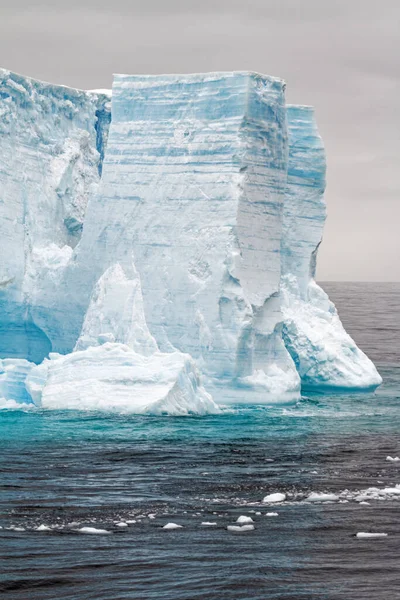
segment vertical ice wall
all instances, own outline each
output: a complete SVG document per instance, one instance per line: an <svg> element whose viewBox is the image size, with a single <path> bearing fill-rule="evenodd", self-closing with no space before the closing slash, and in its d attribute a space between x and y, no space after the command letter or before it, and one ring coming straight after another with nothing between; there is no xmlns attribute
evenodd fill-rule
<svg viewBox="0 0 400 600"><path fill-rule="evenodd" d="M279 293L282 208L286 181L287 143L284 89L281 80L249 73L218 73L203 75L167 76L116 76L113 88L111 126L99 193L89 204L83 234L76 256L75 289L80 289L81 307L71 298L78 314L87 300L87 281L94 282L112 263L129 264L133 256L141 281L147 325L162 351L180 350L192 355L210 380L260 387L264 392L297 394L299 383L293 363L282 342Z"/></svg>
<svg viewBox="0 0 400 600"><path fill-rule="evenodd" d="M317 249L321 241L326 214L326 205L324 199L326 166L324 145L318 131L313 107L307 106L287 105L287 112L289 147L289 152L287 172L287 185L283 211L281 255L283 276L289 274L296 278L299 288L299 293L304 296L309 282L314 275Z"/></svg>
<svg viewBox="0 0 400 600"><path fill-rule="evenodd" d="M0 212L2 243L0 265L0 356L22 357L38 362L48 353L57 334L51 323L53 309L57 305L58 281L80 237L88 198L98 185L101 141L105 134L108 97L104 95L91 94L66 87L47 84L0 69Z"/></svg>
<svg viewBox="0 0 400 600"><path fill-rule="evenodd" d="M356 390L373 388L380 384L382 380L373 364L344 330L335 307L326 294L314 281L318 247L321 241L326 214L324 197L326 165L324 147L318 132L313 108L293 105L287 107L289 146L288 171L286 196L284 206L282 228L282 278L281 282L282 308L285 321L283 330L285 343L295 363L302 380L302 388L314 390L335 389L352 389Z"/></svg>

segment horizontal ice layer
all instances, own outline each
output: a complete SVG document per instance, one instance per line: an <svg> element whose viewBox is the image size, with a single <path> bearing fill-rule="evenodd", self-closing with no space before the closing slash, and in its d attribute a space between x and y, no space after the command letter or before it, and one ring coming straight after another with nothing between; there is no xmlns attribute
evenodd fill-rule
<svg viewBox="0 0 400 600"><path fill-rule="evenodd" d="M88 287L112 264L119 263L123 269L133 256L140 277L147 325L162 351L180 350L193 356L209 382L223 383L223 390L244 384L249 392L254 384L273 400L278 388L270 379L270 373L280 370L288 375L289 389L284 382L279 390L298 398L299 382L293 363L282 342L279 291L280 273L281 219L286 180L287 140L283 83L277 79L249 73L216 73L203 75L161 76L116 76L112 95L112 119L99 192L89 203L82 239L77 250L73 276L74 296L67 290L72 287L66 284L65 311L74 314L84 313ZM249 401L239 395L235 400Z"/></svg>
<svg viewBox="0 0 400 600"><path fill-rule="evenodd" d="M191 357L177 352L167 354L158 352L149 356L139 354L126 345L115 343L106 343L100 346L90 347L83 351L77 351L65 356L55 356L33 369L26 383L27 388L37 405L47 409L101 410L139 414L166 415L212 414L220 411L210 396L201 385L197 369Z"/></svg>
<svg viewBox="0 0 400 600"><path fill-rule="evenodd" d="M319 390L334 389L362 390L375 388L382 380L375 367L344 330L334 305L314 280L318 247L321 241L326 212L324 197L326 168L324 147L318 132L313 108L301 106L288 106L287 112L288 120L289 148L287 187L283 213L281 297L284 320L284 340L300 375L303 389Z"/></svg>
<svg viewBox="0 0 400 600"><path fill-rule="evenodd" d="M110 114L109 97L41 82L0 69L0 214L2 249L0 268L0 357L23 357L38 363L51 349L52 343L63 334L53 319L53 313L57 310L59 266L72 254L65 248L72 249L80 238L88 198L98 185ZM51 274L53 265L57 273Z"/></svg>
<svg viewBox="0 0 400 600"><path fill-rule="evenodd" d="M308 106L287 105L287 114L289 150L287 169L287 182L282 219L282 242L281 247L282 275L290 274L297 279L300 293L305 294L310 279L314 277L315 273L317 248L321 242L326 215L326 204L324 198L324 194L326 183L326 165L324 145L318 131L313 108Z"/></svg>
<svg viewBox="0 0 400 600"><path fill-rule="evenodd" d="M34 366L34 364L24 359L0 359L0 397L19 404L20 403L26 404L33 403L30 394L26 391L25 382L26 378Z"/></svg>

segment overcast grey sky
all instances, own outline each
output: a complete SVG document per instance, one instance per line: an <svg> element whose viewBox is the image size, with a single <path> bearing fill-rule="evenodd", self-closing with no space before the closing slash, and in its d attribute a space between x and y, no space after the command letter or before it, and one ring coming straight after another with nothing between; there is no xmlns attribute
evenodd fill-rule
<svg viewBox="0 0 400 600"><path fill-rule="evenodd" d="M224 70L253 70L281 77L287 81L287 102L315 105L320 130L326 145L328 161L328 219L319 256L318 276L320 280L400 280L400 107L400 0L32 0L0 0L0 66L48 81L84 88L111 87L112 73L155 73Z"/></svg>

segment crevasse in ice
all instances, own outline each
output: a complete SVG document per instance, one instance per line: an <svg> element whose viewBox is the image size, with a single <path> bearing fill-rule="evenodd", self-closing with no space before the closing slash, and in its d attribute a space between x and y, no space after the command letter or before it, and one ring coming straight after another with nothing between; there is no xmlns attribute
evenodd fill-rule
<svg viewBox="0 0 400 600"><path fill-rule="evenodd" d="M0 375L0 394L25 403L27 399L51 408L114 408L128 411L179 414L214 412L217 408L215 402L273 402L297 399L301 386L312 389L343 388L358 390L376 387L381 380L374 366L344 331L334 306L313 280L324 221L325 154L311 108L285 105L284 84L279 79L248 72L171 76L115 76L111 110L108 93L85 92L43 83L0 70L0 226L5 242L0 269L0 357L5 358Z"/></svg>

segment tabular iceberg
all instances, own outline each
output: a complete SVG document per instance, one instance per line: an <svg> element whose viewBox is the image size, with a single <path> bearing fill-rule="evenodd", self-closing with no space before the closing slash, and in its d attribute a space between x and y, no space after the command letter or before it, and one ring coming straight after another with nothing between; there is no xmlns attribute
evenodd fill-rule
<svg viewBox="0 0 400 600"><path fill-rule="evenodd" d="M115 76L110 107L110 94L74 90L42 83L1 70L0 83L0 228L6 243L0 271L0 357L13 361L0 376L0 396L15 388L13 399L36 402L48 407L60 407L106 408L176 414L214 412L218 404L289 401L300 397L300 387L317 390L339 388L359 390L377 387L381 380L375 368L345 332L333 305L314 281L316 257L325 218L325 154L311 108L285 105L284 83L279 79L248 72L155 76Z"/></svg>

